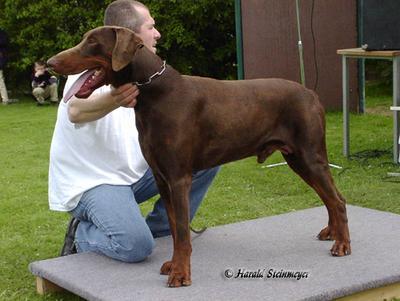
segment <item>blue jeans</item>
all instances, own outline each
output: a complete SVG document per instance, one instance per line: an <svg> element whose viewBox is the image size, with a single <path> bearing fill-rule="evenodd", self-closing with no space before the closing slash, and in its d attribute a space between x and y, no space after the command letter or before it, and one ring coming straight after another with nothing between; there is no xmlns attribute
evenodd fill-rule
<svg viewBox="0 0 400 301"><path fill-rule="evenodd" d="M162 199L157 200L152 211L145 219L141 214L139 204L158 194L158 189L153 175L150 168L140 180L131 186L117 185L99 185L85 192L82 196L76 208L70 212L74 217L80 220L75 236L75 242L78 252L86 252L91 251L103 254L109 257L126 262L140 262L150 255L155 245L154 238L170 234L168 218ZM194 173L190 195L190 219L192 219L220 167L210 169Z"/></svg>

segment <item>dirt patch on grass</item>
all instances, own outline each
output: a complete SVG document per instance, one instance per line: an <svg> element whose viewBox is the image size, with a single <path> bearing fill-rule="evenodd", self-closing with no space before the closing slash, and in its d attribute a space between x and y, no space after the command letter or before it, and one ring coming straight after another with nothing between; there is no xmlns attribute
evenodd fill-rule
<svg viewBox="0 0 400 301"><path fill-rule="evenodd" d="M367 106L366 111L366 113L369 114L377 115L388 116L392 116L393 112L389 109L391 108L387 106L376 106L374 107L368 108Z"/></svg>

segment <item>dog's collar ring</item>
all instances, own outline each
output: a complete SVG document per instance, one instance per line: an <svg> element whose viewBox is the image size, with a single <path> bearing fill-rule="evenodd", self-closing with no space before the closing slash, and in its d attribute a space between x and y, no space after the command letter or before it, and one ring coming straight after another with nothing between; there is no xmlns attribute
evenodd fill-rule
<svg viewBox="0 0 400 301"><path fill-rule="evenodd" d="M145 82L140 83L138 82L132 82L137 86L144 86L149 84L153 81L152 80L162 75L166 69L166 62L164 59L163 64L161 70L156 72L150 76L148 80Z"/></svg>

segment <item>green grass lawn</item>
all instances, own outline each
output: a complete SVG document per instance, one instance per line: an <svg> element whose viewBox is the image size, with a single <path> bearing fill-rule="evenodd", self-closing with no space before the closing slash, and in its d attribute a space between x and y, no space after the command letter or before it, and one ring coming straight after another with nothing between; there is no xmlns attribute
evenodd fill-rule
<svg viewBox="0 0 400 301"><path fill-rule="evenodd" d="M70 294L54 294L43 297L36 295L34 277L28 272L28 264L34 261L58 256L69 217L66 213L53 212L48 210L47 195L47 183L49 148L56 116L56 106L36 107L31 99L26 98L15 104L0 107L0 267L0 300L78 300L79 298ZM225 165L222 169L194 221L194 227L212 226L230 223L293 211L322 205L316 194L305 184L286 166L265 169L265 165L284 161L277 152L263 164L256 164L256 158L251 158ZM400 178L386 178L387 172L400 172L400 167L392 164L392 116L377 111L361 115L351 115L351 153L362 152L351 160L345 159L342 155L342 120L340 112L327 112L327 139L330 162L342 166L343 170L331 169L337 185L350 204L393 212L400 214L399 189ZM382 97L372 92L366 105L376 107L389 107L391 102L390 96ZM141 206L144 213L150 210L152 201Z"/></svg>

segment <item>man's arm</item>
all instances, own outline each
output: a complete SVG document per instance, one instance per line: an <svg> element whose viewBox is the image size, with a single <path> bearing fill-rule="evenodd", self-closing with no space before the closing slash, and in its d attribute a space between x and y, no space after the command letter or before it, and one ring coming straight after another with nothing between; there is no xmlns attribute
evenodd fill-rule
<svg viewBox="0 0 400 301"><path fill-rule="evenodd" d="M130 84L126 84L109 92L100 94L93 94L86 99L82 99L74 97L70 99L68 107L68 116L70 121L74 123L83 123L98 120L117 108L121 106L134 108L136 102L136 98L139 94L139 89L134 85Z"/></svg>

